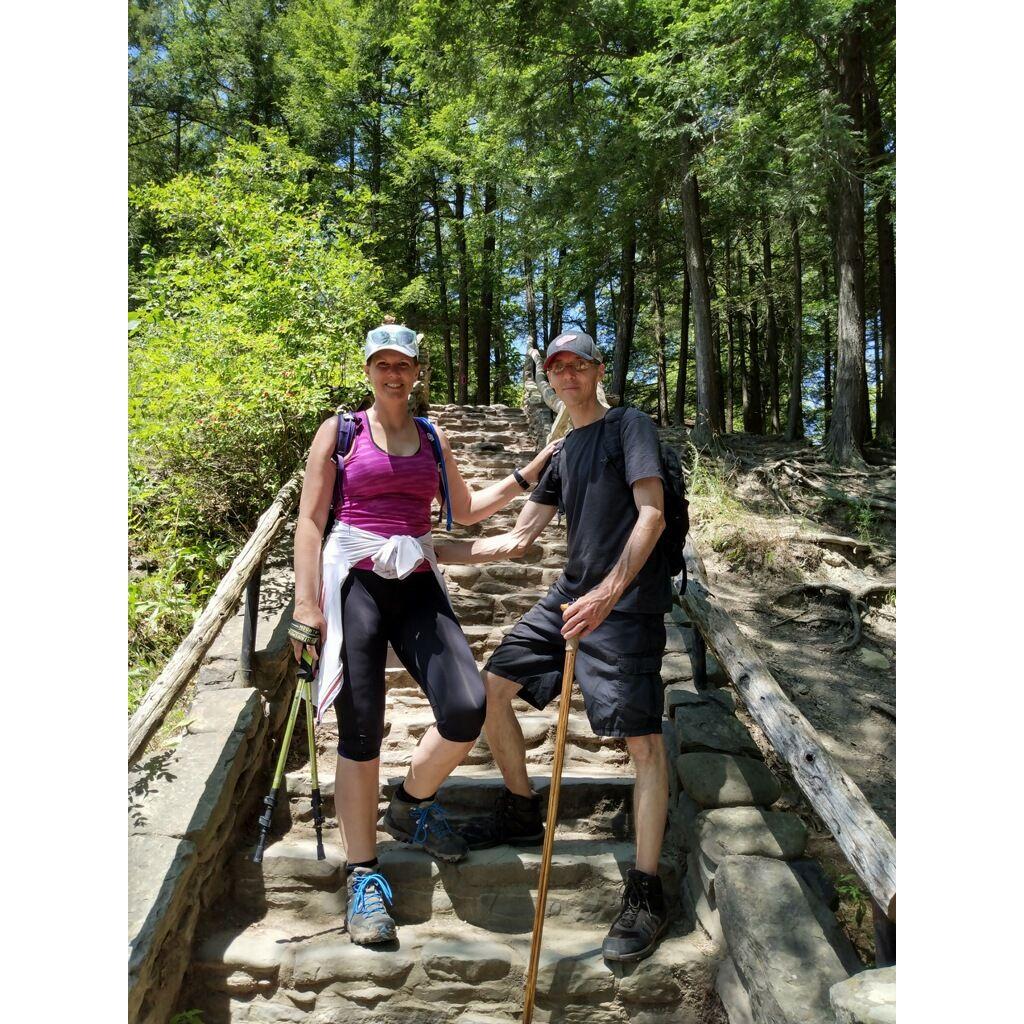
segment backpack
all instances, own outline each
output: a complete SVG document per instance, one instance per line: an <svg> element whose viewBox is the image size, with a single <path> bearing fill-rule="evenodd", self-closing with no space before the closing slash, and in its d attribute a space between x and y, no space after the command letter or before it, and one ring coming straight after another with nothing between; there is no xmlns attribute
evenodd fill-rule
<svg viewBox="0 0 1024 1024"><path fill-rule="evenodd" d="M678 578L678 589L680 596L685 592L687 578L683 549L689 528L688 505L681 462L678 452L665 442L659 442L659 454L663 478L665 527L658 544L667 564L670 576ZM615 407L605 414L606 425L604 439L606 454L625 479L625 466L621 435L621 423L626 411L626 407Z"/></svg>
<svg viewBox="0 0 1024 1024"><path fill-rule="evenodd" d="M325 540L333 527L342 502L344 472L345 468L344 458L350 451L360 425L356 415L348 412L338 412L338 429L334 457L337 470L332 500L323 536ZM415 421L424 428L428 436L439 474L443 508L439 510L437 522L441 522L442 510L446 515L446 531L452 531L452 516L450 495L446 470L440 441L434 426L426 417L414 417Z"/></svg>

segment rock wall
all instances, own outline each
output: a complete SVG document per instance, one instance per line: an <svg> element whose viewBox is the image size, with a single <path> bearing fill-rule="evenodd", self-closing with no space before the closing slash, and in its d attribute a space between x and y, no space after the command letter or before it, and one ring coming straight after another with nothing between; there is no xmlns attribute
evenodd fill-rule
<svg viewBox="0 0 1024 1024"><path fill-rule="evenodd" d="M682 888L683 904L721 954L715 985L731 1024L836 1024L829 991L864 969L835 917L838 895L817 861L804 857L808 837L804 822L793 812L770 809L781 796L781 787L746 729L735 715L735 697L724 688L697 692L686 679L667 688L665 737L670 759L670 836L686 853L686 870ZM674 609L675 628L690 646L692 629L679 609ZM722 684L721 670L709 664L709 679ZM670 627L667 660L672 656L673 632Z"/></svg>
<svg viewBox="0 0 1024 1024"><path fill-rule="evenodd" d="M255 653L251 680L242 679L237 667L241 648L242 611L226 624L199 671L196 696L189 710L185 731L175 746L149 755L129 771L129 1020L134 1024L165 1024L171 1015L190 959L194 933L200 914L221 895L228 880L227 863L243 829L251 828L258 814L276 737L282 732L295 684L286 631L291 605L282 606L273 571L263 579L267 596L257 636L270 637L265 648Z"/></svg>

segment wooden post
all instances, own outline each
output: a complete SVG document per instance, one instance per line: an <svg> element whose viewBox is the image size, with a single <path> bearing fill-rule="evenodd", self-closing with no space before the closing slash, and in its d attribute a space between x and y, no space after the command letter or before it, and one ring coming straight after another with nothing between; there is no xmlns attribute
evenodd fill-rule
<svg viewBox="0 0 1024 1024"><path fill-rule="evenodd" d="M238 672L247 686L251 685L252 675L252 658L254 653L257 632L259 603L263 565L261 561L255 569L246 586L245 595L245 608L241 649Z"/></svg>

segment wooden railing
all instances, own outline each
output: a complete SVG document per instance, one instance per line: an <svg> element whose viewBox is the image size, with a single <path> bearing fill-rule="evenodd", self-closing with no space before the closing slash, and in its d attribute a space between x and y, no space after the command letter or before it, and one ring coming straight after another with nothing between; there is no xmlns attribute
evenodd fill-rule
<svg viewBox="0 0 1024 1024"><path fill-rule="evenodd" d="M300 469L280 490L271 504L262 515L253 533L234 560L190 632L174 653L130 719L128 729L128 763L130 767L137 760L194 674L225 623L233 615L244 590L245 594L245 619L243 625L243 639L239 670L251 676L263 561L282 530L299 496L303 475Z"/></svg>
<svg viewBox="0 0 1024 1024"><path fill-rule="evenodd" d="M870 805L859 788L822 745L820 737L798 708L789 700L751 643L741 634L733 619L710 591L702 562L688 535L685 552L689 582L680 603L695 628L695 635L711 649L756 723L792 773L794 780L830 832L872 897L874 915L878 965L894 960L896 904L895 841L891 831Z"/></svg>

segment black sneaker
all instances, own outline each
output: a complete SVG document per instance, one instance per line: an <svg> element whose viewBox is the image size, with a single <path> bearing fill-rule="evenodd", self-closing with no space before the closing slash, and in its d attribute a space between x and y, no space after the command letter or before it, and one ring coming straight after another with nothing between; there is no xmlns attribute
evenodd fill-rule
<svg viewBox="0 0 1024 1024"><path fill-rule="evenodd" d="M529 797L522 797L503 787L497 798L494 808L490 816L471 819L458 826L458 831L466 841L470 850L485 849L504 844L516 846L540 845L544 838L544 823L541 815L539 794L533 794Z"/></svg>
<svg viewBox="0 0 1024 1024"><path fill-rule="evenodd" d="M652 954L658 940L669 926L660 877L629 869L622 899L622 908L603 943L603 956L610 961L638 961Z"/></svg>
<svg viewBox="0 0 1024 1024"><path fill-rule="evenodd" d="M400 799L396 792L378 824L381 829L407 845L422 849L443 861L454 863L462 859L469 853L464 839L451 828L444 810L436 800L409 802Z"/></svg>

